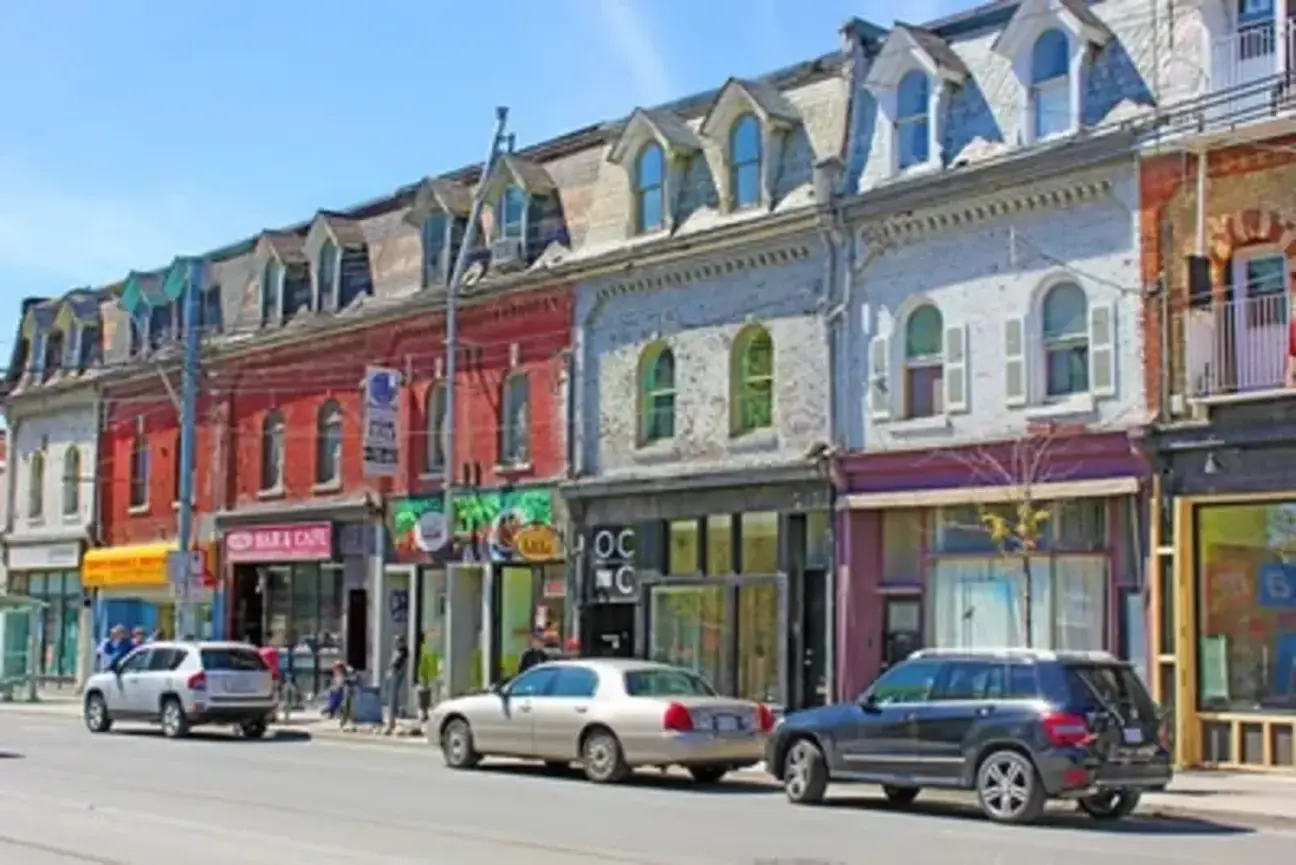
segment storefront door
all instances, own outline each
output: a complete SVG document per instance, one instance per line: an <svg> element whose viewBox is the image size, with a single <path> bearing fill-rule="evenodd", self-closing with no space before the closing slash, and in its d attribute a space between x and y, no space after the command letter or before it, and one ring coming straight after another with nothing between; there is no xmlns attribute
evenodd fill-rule
<svg viewBox="0 0 1296 865"><path fill-rule="evenodd" d="M39 621L37 673L41 678L71 680L76 676L79 619L83 596L80 577L76 571L36 571L10 577L10 591L15 594L24 594L45 602ZM23 628L16 617L13 632L6 634L6 640L27 640L27 634L21 632Z"/></svg>

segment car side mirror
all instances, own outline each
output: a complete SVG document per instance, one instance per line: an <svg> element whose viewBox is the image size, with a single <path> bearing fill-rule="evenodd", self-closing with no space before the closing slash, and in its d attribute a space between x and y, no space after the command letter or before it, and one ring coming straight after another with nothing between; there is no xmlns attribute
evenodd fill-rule
<svg viewBox="0 0 1296 865"><path fill-rule="evenodd" d="M862 711L869 714L876 714L881 710L874 694L870 692L862 695L857 702Z"/></svg>

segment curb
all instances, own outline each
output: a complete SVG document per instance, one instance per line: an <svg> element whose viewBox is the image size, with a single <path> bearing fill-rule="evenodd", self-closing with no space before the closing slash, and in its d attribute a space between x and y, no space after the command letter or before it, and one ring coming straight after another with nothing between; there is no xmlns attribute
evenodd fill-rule
<svg viewBox="0 0 1296 865"><path fill-rule="evenodd" d="M1207 822L1225 826L1249 829L1278 829L1289 830L1296 829L1296 815L1283 815L1220 809L1199 809L1170 805L1153 805L1135 812L1135 819L1139 818L1172 821L1184 821Z"/></svg>

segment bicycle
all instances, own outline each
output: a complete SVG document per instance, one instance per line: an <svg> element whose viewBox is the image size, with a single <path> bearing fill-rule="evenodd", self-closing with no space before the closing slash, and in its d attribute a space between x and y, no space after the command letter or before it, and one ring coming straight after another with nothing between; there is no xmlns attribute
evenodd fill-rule
<svg viewBox="0 0 1296 865"><path fill-rule="evenodd" d="M276 690L276 700L277 712L280 722L287 724L293 711L299 711L305 708L300 690L297 685L294 677L286 677L277 683Z"/></svg>

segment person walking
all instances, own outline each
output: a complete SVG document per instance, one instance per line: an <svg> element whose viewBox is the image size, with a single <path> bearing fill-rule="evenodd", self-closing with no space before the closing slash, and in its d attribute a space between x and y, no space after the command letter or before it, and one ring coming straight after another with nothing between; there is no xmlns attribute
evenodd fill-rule
<svg viewBox="0 0 1296 865"><path fill-rule="evenodd" d="M398 635L393 639L393 648L387 671L388 705L388 721L385 732L388 736L394 733L400 710L410 653L404 636Z"/></svg>
<svg viewBox="0 0 1296 865"><path fill-rule="evenodd" d="M132 650L133 646L128 638L126 627L118 623L110 629L109 636L104 640L99 649L99 661L102 670L109 670L122 658Z"/></svg>
<svg viewBox="0 0 1296 865"><path fill-rule="evenodd" d="M550 653L546 650L543 633L537 632L532 635L530 647L522 655L518 664L517 672L519 676L535 666L551 659Z"/></svg>

